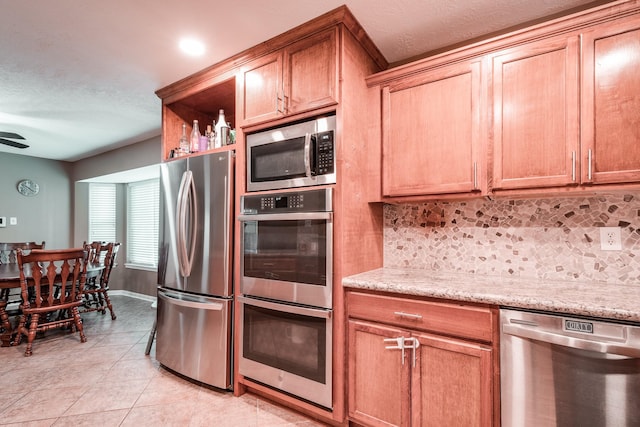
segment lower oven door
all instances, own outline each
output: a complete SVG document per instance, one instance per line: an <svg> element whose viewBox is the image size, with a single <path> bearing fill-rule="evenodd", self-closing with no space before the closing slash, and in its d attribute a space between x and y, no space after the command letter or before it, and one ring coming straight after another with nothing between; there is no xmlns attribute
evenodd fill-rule
<svg viewBox="0 0 640 427"><path fill-rule="evenodd" d="M239 373L245 377L327 408L332 408L332 310L305 307L246 297L238 297L241 304L241 321L239 326L242 339L239 346Z"/></svg>

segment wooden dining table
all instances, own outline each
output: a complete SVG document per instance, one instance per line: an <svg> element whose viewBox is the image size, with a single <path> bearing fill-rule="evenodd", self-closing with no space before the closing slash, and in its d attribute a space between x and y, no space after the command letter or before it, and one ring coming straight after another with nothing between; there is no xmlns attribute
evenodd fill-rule
<svg viewBox="0 0 640 427"><path fill-rule="evenodd" d="M0 264L0 290L9 289L20 288L20 271L17 263L9 263L7 264ZM1 347L6 347L11 345L11 339L13 334L13 330L5 305L0 305L0 325L4 330L0 335ZM94 277L98 276L101 271L105 268L103 264L99 263L89 263L87 266L87 280ZM25 275L28 279L31 276L30 265L25 265Z"/></svg>

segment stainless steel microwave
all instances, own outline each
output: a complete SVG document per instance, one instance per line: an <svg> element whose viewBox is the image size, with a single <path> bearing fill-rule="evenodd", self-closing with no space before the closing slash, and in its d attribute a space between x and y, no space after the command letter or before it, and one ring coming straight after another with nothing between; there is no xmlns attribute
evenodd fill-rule
<svg viewBox="0 0 640 427"><path fill-rule="evenodd" d="M336 120L335 115L331 115L247 135L247 191L258 191L311 186L336 183L336 151L335 147L336 131Z"/></svg>

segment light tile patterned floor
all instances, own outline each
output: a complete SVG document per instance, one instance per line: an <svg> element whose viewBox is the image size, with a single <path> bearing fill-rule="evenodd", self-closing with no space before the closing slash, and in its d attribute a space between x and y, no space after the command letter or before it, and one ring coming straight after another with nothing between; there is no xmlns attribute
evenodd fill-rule
<svg viewBox="0 0 640 427"><path fill-rule="evenodd" d="M324 425L250 394L239 397L188 381L164 369L154 358L155 344L149 356L143 355L155 313L149 302L126 296L116 295L111 298L118 318L113 322L109 316L95 312L83 314L87 343L80 343L79 335L57 330L48 331L44 337L35 340L31 357L24 358L24 341L20 346L0 349L0 425L37 427L54 426L221 426L300 426L307 427Z"/></svg>

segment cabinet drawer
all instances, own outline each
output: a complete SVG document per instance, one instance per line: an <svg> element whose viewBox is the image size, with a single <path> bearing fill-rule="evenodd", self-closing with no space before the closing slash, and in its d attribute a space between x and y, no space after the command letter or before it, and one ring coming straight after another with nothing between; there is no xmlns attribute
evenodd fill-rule
<svg viewBox="0 0 640 427"><path fill-rule="evenodd" d="M420 330L460 337L486 342L491 342L494 329L494 314L490 308L408 299L388 296L367 294L356 292L347 292L347 311L349 317L369 320L403 327L415 330Z"/></svg>

